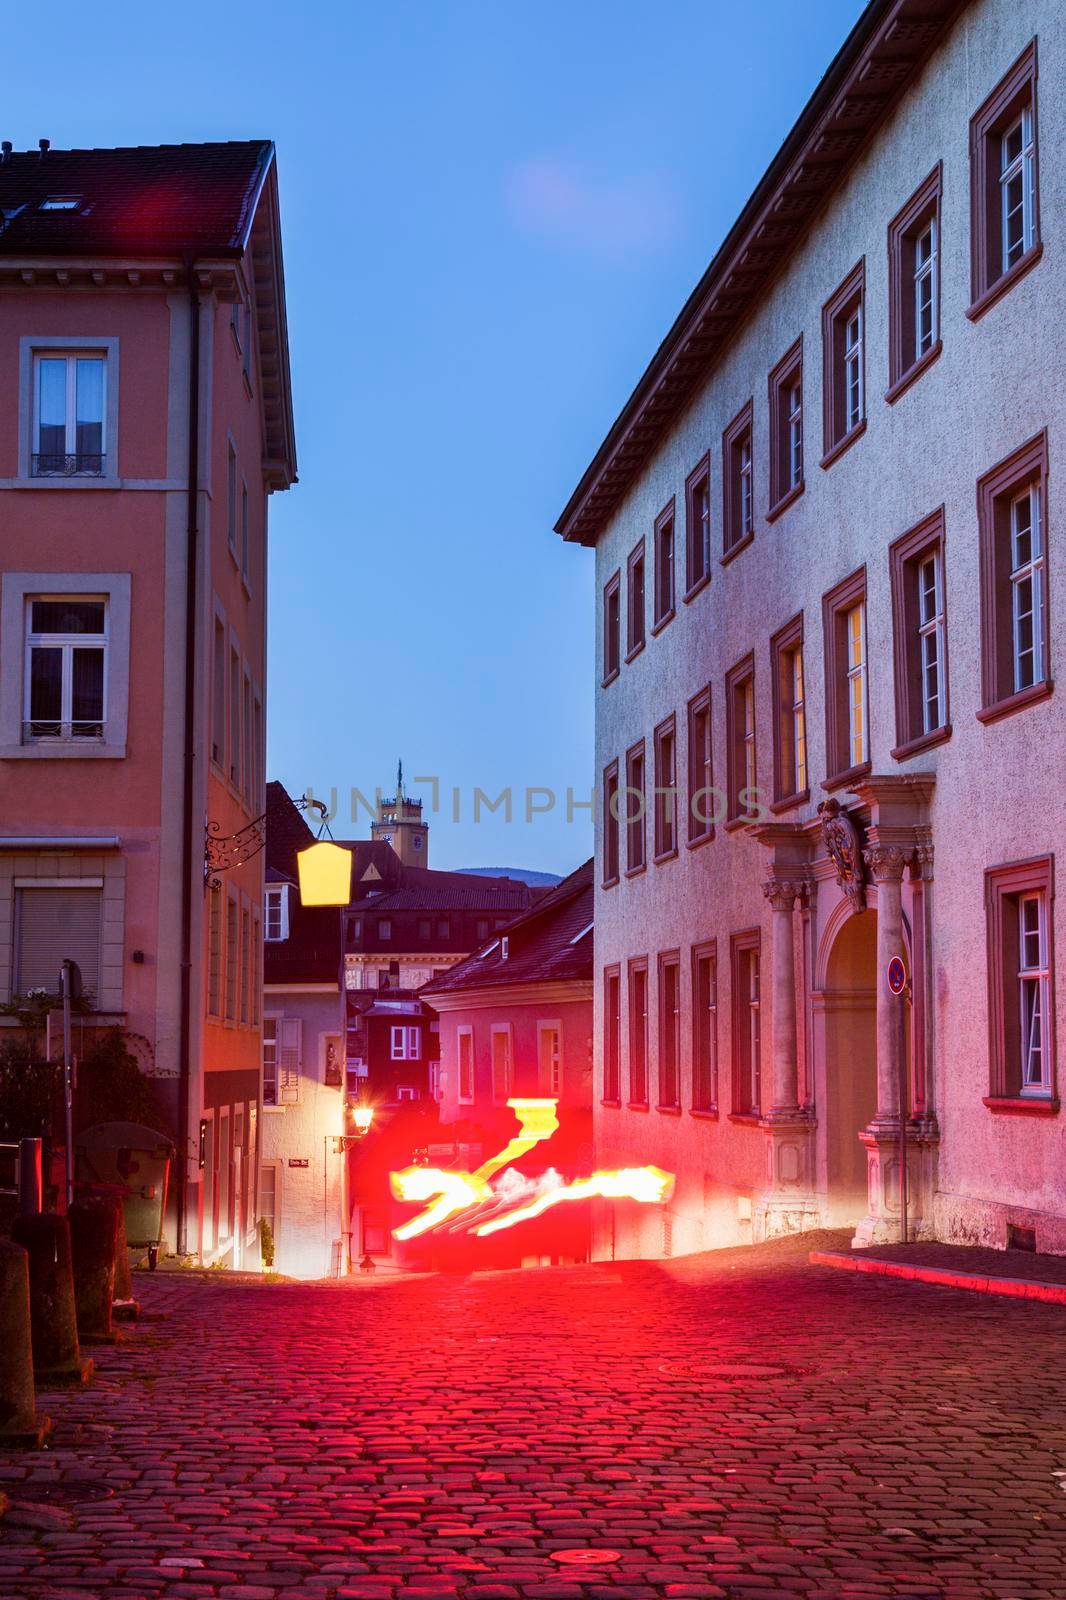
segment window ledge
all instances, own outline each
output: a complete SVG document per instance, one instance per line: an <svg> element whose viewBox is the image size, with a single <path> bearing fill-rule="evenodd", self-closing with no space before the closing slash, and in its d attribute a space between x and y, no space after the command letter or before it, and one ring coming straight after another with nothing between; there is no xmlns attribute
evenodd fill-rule
<svg viewBox="0 0 1066 1600"><path fill-rule="evenodd" d="M653 638L663 631L668 624L672 621L676 613L675 607L671 606L669 610L660 617L655 620L651 629L651 634Z"/></svg>
<svg viewBox="0 0 1066 1600"><path fill-rule="evenodd" d="M809 787L801 792L797 792L770 803L769 810L776 816L807 803L811 797Z"/></svg>
<svg viewBox="0 0 1066 1600"><path fill-rule="evenodd" d="M983 723L987 724L1008 716L1050 696L1054 686L1054 680L1046 679L983 708L976 712L977 719Z"/></svg>
<svg viewBox="0 0 1066 1600"><path fill-rule="evenodd" d="M1020 1096L1016 1097L1000 1096L989 1096L983 1098L983 1103L991 1112L1011 1114L1032 1114L1046 1116L1058 1115L1060 1103L1057 1097Z"/></svg>
<svg viewBox="0 0 1066 1600"><path fill-rule="evenodd" d="M868 760L824 779L821 786L823 790L830 793L849 786L857 779L868 775L872 769L872 762Z"/></svg>
<svg viewBox="0 0 1066 1600"><path fill-rule="evenodd" d="M728 1119L731 1123L748 1126L754 1128L758 1128L760 1124L760 1114L756 1112L732 1112L728 1114Z"/></svg>
<svg viewBox="0 0 1066 1600"><path fill-rule="evenodd" d="M952 736L952 726L950 722L930 733L908 741L892 749L890 755L895 761L902 761L945 742Z"/></svg>
<svg viewBox="0 0 1066 1600"><path fill-rule="evenodd" d="M676 858L678 854L677 846L673 847L658 853L653 856L653 861L656 866L663 864L668 861Z"/></svg>
<svg viewBox="0 0 1066 1600"><path fill-rule="evenodd" d="M712 842L715 836L715 830L712 825L705 832L693 837L688 838L686 842L686 846L690 851L708 843Z"/></svg>
<svg viewBox="0 0 1066 1600"><path fill-rule="evenodd" d="M681 1116L681 1106L675 1103L665 1104L656 1104L657 1112L668 1115L677 1116Z"/></svg>
<svg viewBox="0 0 1066 1600"><path fill-rule="evenodd" d="M606 1099L601 1099L601 1106L611 1109L621 1109L621 1101L618 1099Z"/></svg>
<svg viewBox="0 0 1066 1600"><path fill-rule="evenodd" d="M720 558L720 565L727 566L745 549L752 544L754 537L754 530L730 546Z"/></svg>
<svg viewBox="0 0 1066 1600"><path fill-rule="evenodd" d="M709 585L711 577L709 570L687 588L683 595L683 600L686 604L691 602L699 593Z"/></svg>
<svg viewBox="0 0 1066 1600"><path fill-rule="evenodd" d="M704 1120L717 1122L719 1119L719 1114L717 1108L700 1108L692 1107L689 1111L690 1116L699 1120Z"/></svg>
<svg viewBox="0 0 1066 1600"><path fill-rule="evenodd" d="M125 759L127 752L126 744L112 745L95 742L77 743L73 741L66 743L58 741L54 743L38 743L23 745L0 745L0 760L80 760Z"/></svg>
<svg viewBox="0 0 1066 1600"><path fill-rule="evenodd" d="M636 1102L634 1101L627 1102L626 1109L633 1111L648 1112L650 1108L647 1101Z"/></svg>
<svg viewBox="0 0 1066 1600"><path fill-rule="evenodd" d="M604 878L601 882L601 886L605 891L618 886L620 879L617 874L609 878Z"/></svg>
<svg viewBox="0 0 1066 1600"><path fill-rule="evenodd" d="M625 878L630 879L636 877L647 871L647 863L642 863L639 865L631 868L627 868L625 872Z"/></svg>
<svg viewBox="0 0 1066 1600"><path fill-rule="evenodd" d="M123 480L113 475L88 475L80 476L75 474L70 476L19 476L6 482L3 487L17 489L72 490L79 491L118 490L124 487Z"/></svg>
<svg viewBox="0 0 1066 1600"><path fill-rule="evenodd" d="M942 347L942 339L937 339L934 344L891 383L884 396L886 403L892 404L934 363L941 353Z"/></svg>
<svg viewBox="0 0 1066 1600"><path fill-rule="evenodd" d="M803 494L805 487L805 482L802 478L799 483L784 493L766 512L766 521L772 523Z"/></svg>
<svg viewBox="0 0 1066 1600"><path fill-rule="evenodd" d="M731 817L723 824L725 831L732 833L740 829L748 827L760 820L756 814L750 814L741 816Z"/></svg>
<svg viewBox="0 0 1066 1600"><path fill-rule="evenodd" d="M608 674L601 679L601 688L606 688L620 676L620 667L616 667Z"/></svg>
<svg viewBox="0 0 1066 1600"><path fill-rule="evenodd" d="M865 416L861 421L827 450L820 461L821 469L827 469L847 451L866 431L867 421Z"/></svg>
<svg viewBox="0 0 1066 1600"><path fill-rule="evenodd" d="M1038 241L1012 267L1002 274L980 294L966 310L966 315L969 320L976 321L994 304L1016 284L1041 258L1043 251L1042 241Z"/></svg>
<svg viewBox="0 0 1066 1600"><path fill-rule="evenodd" d="M647 641L642 638L637 644L630 648L624 658L625 663L628 664L634 660L644 649Z"/></svg>

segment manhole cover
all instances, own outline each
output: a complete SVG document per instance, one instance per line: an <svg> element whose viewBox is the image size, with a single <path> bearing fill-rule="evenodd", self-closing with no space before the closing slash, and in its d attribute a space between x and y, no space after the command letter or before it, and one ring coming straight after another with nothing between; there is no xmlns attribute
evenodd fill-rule
<svg viewBox="0 0 1066 1600"><path fill-rule="evenodd" d="M798 1375L802 1369L763 1364L745 1363L705 1363L692 1361L661 1363L657 1370L667 1377L721 1380L726 1381L750 1379L760 1380Z"/></svg>
<svg viewBox="0 0 1066 1600"><path fill-rule="evenodd" d="M621 1560L620 1552L602 1549L571 1549L552 1553L552 1559L560 1564L589 1566L610 1564Z"/></svg>
<svg viewBox="0 0 1066 1600"><path fill-rule="evenodd" d="M103 1500L114 1496L114 1489L98 1482L70 1480L64 1482L46 1483L27 1483L19 1485L19 1491L27 1503L44 1503L61 1505Z"/></svg>

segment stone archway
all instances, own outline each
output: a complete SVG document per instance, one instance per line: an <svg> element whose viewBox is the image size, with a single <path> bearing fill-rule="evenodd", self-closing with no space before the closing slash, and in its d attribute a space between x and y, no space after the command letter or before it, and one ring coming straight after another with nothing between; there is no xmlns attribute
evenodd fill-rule
<svg viewBox="0 0 1066 1600"><path fill-rule="evenodd" d="M857 1226L868 1211L868 1159L860 1134L875 1117L877 1109L877 914L873 909L846 917L838 928L826 962L825 982L821 997L824 1020L824 1096L825 1216L830 1227Z"/></svg>

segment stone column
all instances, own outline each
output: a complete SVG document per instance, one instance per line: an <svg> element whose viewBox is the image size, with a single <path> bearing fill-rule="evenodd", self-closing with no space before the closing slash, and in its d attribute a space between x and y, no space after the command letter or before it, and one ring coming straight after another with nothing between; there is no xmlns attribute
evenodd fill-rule
<svg viewBox="0 0 1066 1600"><path fill-rule="evenodd" d="M771 879L764 886L764 893L772 909L771 940L772 1028L772 1100L768 1118L794 1120L798 1113L797 1017L794 948L794 906L802 885L795 882Z"/></svg>
<svg viewBox="0 0 1066 1600"><path fill-rule="evenodd" d="M896 846L876 845L865 850L865 861L871 879L877 886L877 954L876 991L877 1093L876 1125L898 1124L901 1032L900 1020L904 999L889 992L885 974L892 957L904 957L902 914L902 879L908 853Z"/></svg>

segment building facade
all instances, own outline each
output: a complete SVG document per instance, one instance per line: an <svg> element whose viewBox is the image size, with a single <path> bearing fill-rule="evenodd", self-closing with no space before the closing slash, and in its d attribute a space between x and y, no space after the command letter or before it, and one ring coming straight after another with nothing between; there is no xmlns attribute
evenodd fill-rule
<svg viewBox="0 0 1066 1600"><path fill-rule="evenodd" d="M0 994L55 989L59 960L77 959L97 1013L134 1036L168 1110L179 1154L168 1237L179 1250L237 1265L256 1252L256 1146L259 1102L262 864L232 847L233 836L262 813L267 499L296 479L274 146L259 142L115 150L55 151L0 154L0 472Z"/></svg>
<svg viewBox="0 0 1066 1600"><path fill-rule="evenodd" d="M899 1237L902 1168L911 1236L1066 1251L1058 1047L1063 926L1053 890L1066 819L1056 756L1066 730L1054 676L1066 603L1066 564L1057 559L1053 464L1066 447L1063 399L1054 357L1065 304L1060 252L1066 17L1050 0L889 1L869 5L662 345L563 513L558 532L595 550L598 581L596 996L595 1138L601 1167L652 1161L678 1175L669 1210L640 1213L598 1239L600 1254L665 1255L826 1224L852 1227L858 1244Z"/></svg>

